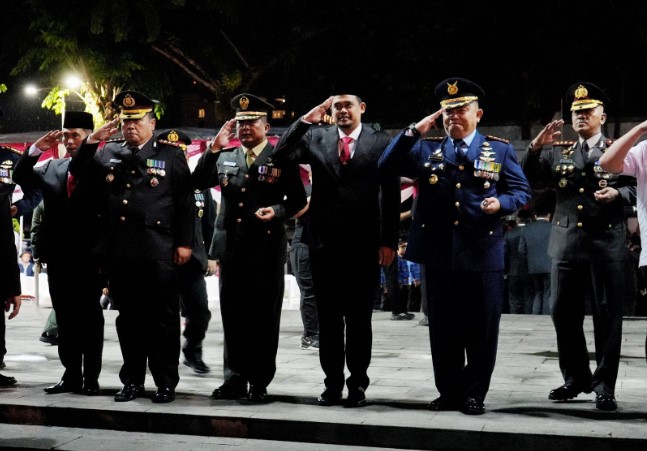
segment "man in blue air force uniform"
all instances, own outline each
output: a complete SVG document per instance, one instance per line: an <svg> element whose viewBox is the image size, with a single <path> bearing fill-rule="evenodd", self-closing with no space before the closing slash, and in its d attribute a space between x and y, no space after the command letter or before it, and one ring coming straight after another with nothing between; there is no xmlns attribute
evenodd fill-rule
<svg viewBox="0 0 647 451"><path fill-rule="evenodd" d="M504 236L501 218L515 212L530 199L530 188L516 158L515 150L507 140L481 134L475 129L483 114L480 104L485 92L476 84L463 78L450 78L437 85L435 92L442 108L401 131L386 149L380 161L380 169L417 179L420 191L408 240L409 244L405 258L425 265L431 348L436 386L441 396L429 404L429 410L460 410L466 414L475 415L485 413L484 400L489 387L497 352L499 323L504 296ZM447 137L439 138L422 138L434 125L441 113Z"/></svg>

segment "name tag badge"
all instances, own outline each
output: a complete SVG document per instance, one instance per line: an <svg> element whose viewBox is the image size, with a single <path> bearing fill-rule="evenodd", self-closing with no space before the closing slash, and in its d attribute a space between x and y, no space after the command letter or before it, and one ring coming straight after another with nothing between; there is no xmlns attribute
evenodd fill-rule
<svg viewBox="0 0 647 451"><path fill-rule="evenodd" d="M237 166L235 162L231 161L225 161L224 160L223 165L228 166L235 167Z"/></svg>

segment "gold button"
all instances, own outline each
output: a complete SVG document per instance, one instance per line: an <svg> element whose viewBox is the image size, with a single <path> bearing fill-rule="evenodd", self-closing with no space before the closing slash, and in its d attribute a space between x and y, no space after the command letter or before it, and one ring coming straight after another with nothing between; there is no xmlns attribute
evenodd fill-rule
<svg viewBox="0 0 647 451"><path fill-rule="evenodd" d="M243 203L241 202L239 202L238 205L239 207L243 207Z"/></svg>
<svg viewBox="0 0 647 451"><path fill-rule="evenodd" d="M246 192L246 188L244 187L242 187L241 190L241 192Z"/></svg>
<svg viewBox="0 0 647 451"><path fill-rule="evenodd" d="M131 187L131 186L128 182L126 185L126 188L130 189Z"/></svg>
<svg viewBox="0 0 647 451"><path fill-rule="evenodd" d="M461 183L459 182L460 183L456 183L456 188L459 189L461 188Z"/></svg>
<svg viewBox="0 0 647 451"><path fill-rule="evenodd" d="M578 205L577 208L578 210L582 210L583 209L583 205Z"/></svg>
<svg viewBox="0 0 647 451"><path fill-rule="evenodd" d="M578 222L577 225L578 228L581 228L583 226L582 222Z"/></svg>
<svg viewBox="0 0 647 451"><path fill-rule="evenodd" d="M242 219L241 218L237 218L236 222L239 223L243 222L242 221Z"/></svg>
<svg viewBox="0 0 647 451"><path fill-rule="evenodd" d="M609 224L608 227L610 229L613 227L612 224Z"/></svg>
<svg viewBox="0 0 647 451"><path fill-rule="evenodd" d="M459 170L462 170L460 171L464 170L464 164L463 166L462 164L458 166Z"/></svg>
<svg viewBox="0 0 647 451"><path fill-rule="evenodd" d="M125 222L126 220L127 219L123 216L121 216L120 219L121 222Z"/></svg>
<svg viewBox="0 0 647 451"><path fill-rule="evenodd" d="M422 223L421 228L425 228L426 226L427 225L423 224Z"/></svg>
<svg viewBox="0 0 647 451"><path fill-rule="evenodd" d="M123 205L127 205L128 204L128 200L127 199L123 199L122 202Z"/></svg>
<svg viewBox="0 0 647 451"><path fill-rule="evenodd" d="M460 202L456 201L458 202L455 202L455 205L457 208L460 207Z"/></svg>
<svg viewBox="0 0 647 451"><path fill-rule="evenodd" d="M135 175L136 173L133 169L131 172L132 175Z"/></svg>
<svg viewBox="0 0 647 451"><path fill-rule="evenodd" d="M579 193L584 193L585 189L584 191L584 188L580 188L579 191Z"/></svg>
<svg viewBox="0 0 647 451"><path fill-rule="evenodd" d="M156 223L156 225L161 225L161 221L159 220L157 220Z"/></svg>
<svg viewBox="0 0 647 451"><path fill-rule="evenodd" d="M268 229L267 234L270 235L271 233L270 229L269 231Z"/></svg>
<svg viewBox="0 0 647 451"><path fill-rule="evenodd" d="M489 231L489 235L493 235L494 232L493 231Z"/></svg>
<svg viewBox="0 0 647 451"><path fill-rule="evenodd" d="M244 178L247 179L249 178L249 174L245 174Z"/></svg>
<svg viewBox="0 0 647 451"><path fill-rule="evenodd" d="M455 227L456 226L459 225L459 221L457 220L455 221L454 222Z"/></svg>

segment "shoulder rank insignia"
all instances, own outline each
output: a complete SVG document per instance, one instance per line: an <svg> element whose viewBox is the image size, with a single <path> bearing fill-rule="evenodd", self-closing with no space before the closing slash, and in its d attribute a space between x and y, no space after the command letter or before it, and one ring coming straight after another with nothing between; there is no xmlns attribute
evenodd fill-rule
<svg viewBox="0 0 647 451"><path fill-rule="evenodd" d="M432 137L425 137L421 139L425 141L430 141L441 142L441 141L446 138L442 136L436 136Z"/></svg>
<svg viewBox="0 0 647 451"><path fill-rule="evenodd" d="M557 141L552 144L554 146L566 147L575 145L575 141Z"/></svg>
<svg viewBox="0 0 647 451"><path fill-rule="evenodd" d="M497 141L505 143L509 143L509 140L507 139L496 137L491 135L487 135L486 137L491 140Z"/></svg>

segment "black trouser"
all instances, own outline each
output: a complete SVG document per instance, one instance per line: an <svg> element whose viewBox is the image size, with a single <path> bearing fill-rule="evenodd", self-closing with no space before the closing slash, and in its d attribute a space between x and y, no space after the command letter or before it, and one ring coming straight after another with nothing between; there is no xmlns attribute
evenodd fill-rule
<svg viewBox="0 0 647 451"><path fill-rule="evenodd" d="M178 278L176 267L171 260L115 259L109 263L110 292L119 314L116 320L116 324L123 360L123 364L119 374L121 382L125 384L144 384L146 375L147 363L157 387L175 388L179 381L180 327Z"/></svg>
<svg viewBox="0 0 647 451"><path fill-rule="evenodd" d="M48 281L50 294L58 326L58 352L60 360L65 369L62 380L72 385L80 385L85 381L91 383L97 382L101 371L104 334L104 323L103 310L100 304L101 291L106 285L106 279L99 274L99 265L90 258L80 259L75 255L74 259L63 258L49 259L48 264Z"/></svg>
<svg viewBox="0 0 647 451"><path fill-rule="evenodd" d="M374 296L379 280L378 248L363 249L354 244L352 256L348 252L347 243L341 243L337 246L318 249L310 249L310 253L316 300L319 317L320 345L319 351L320 363L326 376L324 384L333 391L342 391L344 383L344 363L348 368L350 375L346 382L349 389L368 387L370 381L367 372L371 360L372 344L372 316Z"/></svg>
<svg viewBox="0 0 647 451"><path fill-rule="evenodd" d="M298 286L300 290L300 309L304 330L303 336L307 337L319 335L319 328L313 281L312 277L308 245L298 242L293 242L290 247L289 253L290 263Z"/></svg>
<svg viewBox="0 0 647 451"><path fill-rule="evenodd" d="M206 287L205 272L197 259L191 257L187 263L179 267L179 273L180 295L182 311L186 323L183 335L185 339L182 350L186 357L191 360L202 358L202 343L205 337L209 322L211 318L211 314L208 303L208 295Z"/></svg>
<svg viewBox="0 0 647 451"><path fill-rule="evenodd" d="M556 332L560 368L566 383L574 384L578 388L591 388L596 391L604 390L614 392L617 377L622 339L623 304L625 296L625 275L626 265L624 261L584 263L553 262L551 279L552 285L552 317ZM587 299L590 299L593 318L595 349L597 366L593 374L589 366L589 356L583 328Z"/></svg>
<svg viewBox="0 0 647 451"><path fill-rule="evenodd" d="M488 390L495 365L498 345L499 325L503 301L504 280L502 271L480 272L465 272L428 269L425 273L427 283L429 327L432 356L436 386L441 396L459 401L467 397L473 397L484 400Z"/></svg>

